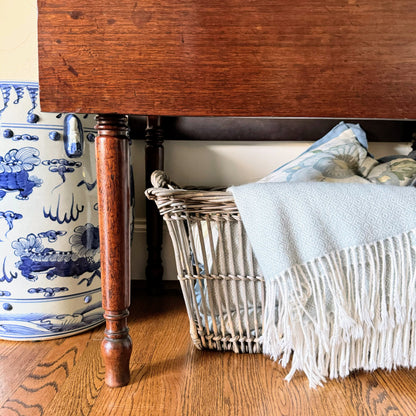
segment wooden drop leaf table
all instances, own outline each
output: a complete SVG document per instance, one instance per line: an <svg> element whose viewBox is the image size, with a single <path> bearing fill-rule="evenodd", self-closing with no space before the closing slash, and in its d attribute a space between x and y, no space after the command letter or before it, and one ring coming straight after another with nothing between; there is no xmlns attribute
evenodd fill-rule
<svg viewBox="0 0 416 416"><path fill-rule="evenodd" d="M96 149L100 228L103 302L106 324L102 353L106 367L106 383L110 386L122 386L129 382L129 359L132 347L127 327L130 287L129 203L130 199L128 115L148 116L147 151L147 173L163 164L162 139L158 125L159 116L280 118L285 117L319 118L416 119L416 2L412 0L297 0L213 0L206 2L191 0L117 0L38 0L39 72L41 111L98 114ZM162 269L160 264L161 222L153 208L149 206L147 229L149 248L148 273L161 277Z"/></svg>

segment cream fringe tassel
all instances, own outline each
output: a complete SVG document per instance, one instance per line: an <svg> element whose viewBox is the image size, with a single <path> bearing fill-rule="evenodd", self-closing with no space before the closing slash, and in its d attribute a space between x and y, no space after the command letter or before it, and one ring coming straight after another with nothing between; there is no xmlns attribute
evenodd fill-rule
<svg viewBox="0 0 416 416"><path fill-rule="evenodd" d="M263 351L285 366L291 361L291 370L285 379L290 380L297 370L304 371L312 388L321 385L328 378L346 377L352 370L394 369L399 366L416 367L416 235L413 231L369 244L336 251L301 265L296 265L282 273L274 281L266 280L266 301L263 330Z"/></svg>

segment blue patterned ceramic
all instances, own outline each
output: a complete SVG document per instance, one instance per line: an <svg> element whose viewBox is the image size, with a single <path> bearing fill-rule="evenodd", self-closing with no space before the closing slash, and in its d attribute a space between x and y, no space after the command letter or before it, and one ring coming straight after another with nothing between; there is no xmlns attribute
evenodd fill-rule
<svg viewBox="0 0 416 416"><path fill-rule="evenodd" d="M0 339L19 340L36 340L67 336L87 330L103 322L101 303L98 221L94 147L94 116L87 115L42 113L39 108L37 83L24 82L0 82L1 95L0 100Z"/></svg>

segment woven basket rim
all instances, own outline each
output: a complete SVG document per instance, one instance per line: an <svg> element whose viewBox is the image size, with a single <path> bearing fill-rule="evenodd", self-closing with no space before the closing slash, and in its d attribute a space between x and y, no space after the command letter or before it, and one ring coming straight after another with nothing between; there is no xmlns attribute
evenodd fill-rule
<svg viewBox="0 0 416 416"><path fill-rule="evenodd" d="M168 206L175 206L176 209L194 209L197 207L210 207L215 209L222 208L227 211L236 209L234 197L232 193L222 188L214 187L201 189L201 187L180 187L170 180L166 172L160 171L155 171L152 175L152 183L155 187L149 188L144 193L149 200L155 201L159 209L164 208Z"/></svg>

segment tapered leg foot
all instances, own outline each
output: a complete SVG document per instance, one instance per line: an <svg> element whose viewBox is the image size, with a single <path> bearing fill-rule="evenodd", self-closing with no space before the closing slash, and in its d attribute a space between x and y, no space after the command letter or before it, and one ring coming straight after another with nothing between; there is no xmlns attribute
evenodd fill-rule
<svg viewBox="0 0 416 416"><path fill-rule="evenodd" d="M110 330L106 329L105 332L105 337L101 346L101 350L106 369L106 374L105 378L106 384L110 387L119 387L127 385L130 379L129 364L132 348L132 343L128 332L126 319L128 312L126 311L118 315L105 314L106 321L110 323L110 327L113 326ZM120 330L116 329L120 326Z"/></svg>

